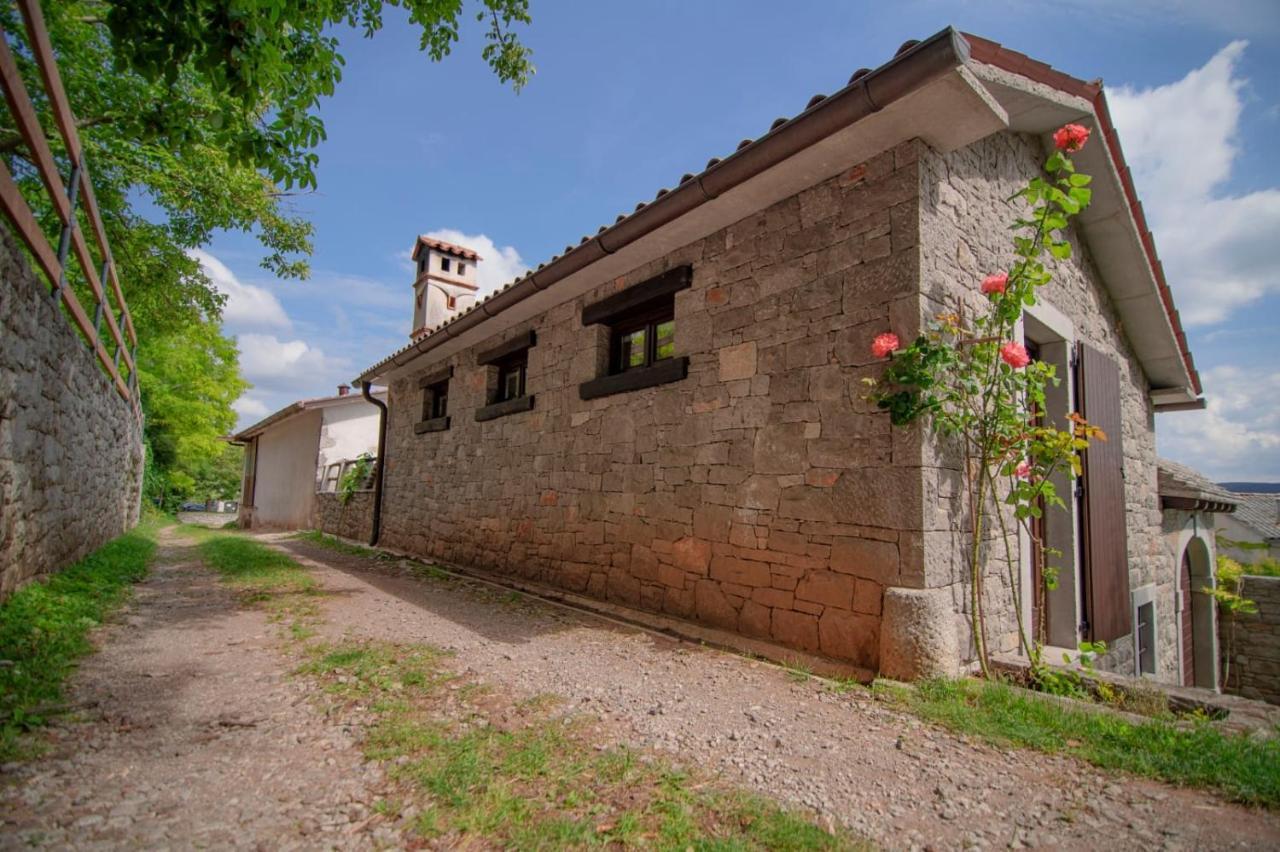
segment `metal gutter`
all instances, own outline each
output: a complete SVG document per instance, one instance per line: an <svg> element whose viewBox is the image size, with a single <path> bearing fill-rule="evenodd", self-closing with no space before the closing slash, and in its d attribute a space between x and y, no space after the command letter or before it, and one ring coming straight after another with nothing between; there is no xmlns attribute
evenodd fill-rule
<svg viewBox="0 0 1280 852"><path fill-rule="evenodd" d="M386 404L371 394L372 383L364 380L361 384L361 394L364 399L378 407L379 411L379 425L377 455L377 461L374 482L373 507L369 545L374 547L378 542L380 535L381 509L383 491L384 473L386 466L386 435L388 410Z"/></svg>
<svg viewBox="0 0 1280 852"><path fill-rule="evenodd" d="M355 381L366 383L465 333L512 306L654 232L826 138L868 116L968 62L970 46L954 28L949 27L923 41L905 45L893 59L874 70L855 72L848 85L832 95L814 100L802 113L770 130L767 134L722 160L715 160L698 176L686 176L674 190L660 192L655 201L639 205L636 211L561 255L410 345L363 372Z"/></svg>

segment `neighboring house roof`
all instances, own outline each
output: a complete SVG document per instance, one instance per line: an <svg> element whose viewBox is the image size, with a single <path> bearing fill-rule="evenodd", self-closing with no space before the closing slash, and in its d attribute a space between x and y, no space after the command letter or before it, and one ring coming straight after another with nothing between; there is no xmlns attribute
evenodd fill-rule
<svg viewBox="0 0 1280 852"><path fill-rule="evenodd" d="M1162 458L1158 462L1158 491L1162 508L1186 509L1216 512L1234 512L1239 502L1239 498L1190 467Z"/></svg>
<svg viewBox="0 0 1280 852"><path fill-rule="evenodd" d="M1237 493L1232 496L1239 502L1233 517L1254 531L1264 540L1270 541L1280 539L1280 496L1275 493Z"/></svg>
<svg viewBox="0 0 1280 852"><path fill-rule="evenodd" d="M426 235L420 235L417 239L411 258L416 261L423 247L425 247L478 262L483 259L475 251L469 248L430 237Z"/></svg>
<svg viewBox="0 0 1280 852"><path fill-rule="evenodd" d="M713 158L699 174L684 174L674 189L661 188L651 202L644 202L578 243L362 372L357 382L380 380L431 350L443 357L584 292L746 216L911 138L919 138L946 153L1005 129L1034 133L1045 139L1064 122L1076 121L1097 126L1107 144L1089 146L1075 157L1081 170L1094 174L1094 202L1078 221L1151 386L1157 406L1199 404L1200 383L1128 174L1099 83L1084 83L986 40L947 29L921 42L908 41L890 61L875 69L858 69L845 87L830 96L814 95L799 116L776 119L762 138L742 141L725 159Z"/></svg>
<svg viewBox="0 0 1280 852"><path fill-rule="evenodd" d="M275 425L295 415L304 411L357 403L369 404L359 392L299 400L271 414L254 424L225 439L232 443L238 444L258 435ZM371 395L385 400L387 392L385 388L371 389Z"/></svg>

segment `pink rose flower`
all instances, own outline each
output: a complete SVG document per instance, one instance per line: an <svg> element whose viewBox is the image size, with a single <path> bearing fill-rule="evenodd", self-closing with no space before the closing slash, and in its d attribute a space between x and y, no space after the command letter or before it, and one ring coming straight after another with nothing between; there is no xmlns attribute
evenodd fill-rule
<svg viewBox="0 0 1280 852"><path fill-rule="evenodd" d="M983 281L981 285L981 292L986 295L997 294L1002 294L1006 291L1008 279L1008 274L1004 272L999 272L987 276Z"/></svg>
<svg viewBox="0 0 1280 852"><path fill-rule="evenodd" d="M900 344L899 338L894 333L882 333L874 338L871 349L873 356L877 358L882 358L886 357L899 348Z"/></svg>
<svg viewBox="0 0 1280 852"><path fill-rule="evenodd" d="M1023 459L1017 466L1015 470L1015 474L1018 478L1025 479L1029 479L1032 471L1032 467L1029 461Z"/></svg>
<svg viewBox="0 0 1280 852"><path fill-rule="evenodd" d="M1011 341L1004 344L1000 347L1000 356L1004 362L1015 369L1020 369L1026 367L1030 362L1030 358L1024 345L1020 343Z"/></svg>
<svg viewBox="0 0 1280 852"><path fill-rule="evenodd" d="M1072 153L1082 150L1090 135L1090 129L1078 124L1067 124L1054 133L1053 138L1055 146L1060 150Z"/></svg>

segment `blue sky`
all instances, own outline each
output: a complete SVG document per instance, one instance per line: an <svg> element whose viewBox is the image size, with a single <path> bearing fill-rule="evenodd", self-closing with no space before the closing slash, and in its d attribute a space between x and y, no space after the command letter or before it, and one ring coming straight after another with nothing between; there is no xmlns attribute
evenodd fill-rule
<svg viewBox="0 0 1280 852"><path fill-rule="evenodd" d="M949 24L994 39L1084 79L1102 78L1206 387L1208 411L1158 416L1160 451L1220 479L1280 480L1280 273L1273 257L1280 230L1280 174L1275 156L1280 125L1280 5L1272 0L1130 0L1124 3L943 2L598 2L589 4L532 0L533 25L521 32L539 71L519 96L497 82L479 57L481 34L469 25L452 57L435 65L417 50L417 36L392 9L385 29L372 40L341 32L347 65L338 93L322 105L329 138L320 149L319 191L295 202L317 228L311 280L275 281L257 265L262 253L246 234L221 234L202 255L215 282L230 296L224 327L241 341L243 371L255 386L237 405L243 426L299 397L324 395L408 340L412 275L406 256L418 232L464 241L483 254L482 285L495 286L536 265L714 157L765 131L774 117L795 115L813 93L835 91L857 67L880 65L905 39L925 37Z"/></svg>

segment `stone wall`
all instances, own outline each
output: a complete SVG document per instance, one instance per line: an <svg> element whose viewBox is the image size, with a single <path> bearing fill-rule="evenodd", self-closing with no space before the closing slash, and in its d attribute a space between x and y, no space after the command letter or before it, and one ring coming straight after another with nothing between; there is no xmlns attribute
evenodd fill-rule
<svg viewBox="0 0 1280 852"><path fill-rule="evenodd" d="M360 491L353 494L349 502L344 505L336 493L316 493L314 502L312 527L323 532L366 544L370 538L372 527L373 491Z"/></svg>
<svg viewBox="0 0 1280 852"><path fill-rule="evenodd" d="M877 157L509 330L506 339L534 328L538 343L529 351L528 390L535 397L534 409L479 424L472 413L484 403L488 368L476 364L476 352L503 342L495 337L445 359L427 359L391 383L382 542L390 547L692 620L876 669L884 588L920 584L918 536L922 511L918 434L890 431L887 418L861 399L863 379L882 369L869 353L873 335L918 315L918 143L911 142ZM683 263L692 265L692 287L675 295L676 354L689 357L688 376L683 381L587 401L579 399L579 383L596 377L605 337L600 326L582 326L582 306ZM451 364L448 431L414 434L423 406L417 378Z"/></svg>
<svg viewBox="0 0 1280 852"><path fill-rule="evenodd" d="M78 333L53 304L48 286L31 272L7 228L0 228L0 508L0 599L36 576L61 569L133 527L138 520L143 463L141 429L128 403L121 398Z"/></svg>
<svg viewBox="0 0 1280 852"><path fill-rule="evenodd" d="M1013 258L1009 224L1025 207L1005 200L1038 173L1047 153L1035 137L1002 132L946 156L928 149L922 153L920 178L922 307L926 318L964 306L967 311L981 310L983 301L978 285L989 272L1007 269ZM1041 293L1040 299L1068 321L1075 337L1108 354L1120 366L1130 589L1156 585L1160 679L1177 678L1177 640L1174 592L1177 573L1162 542L1156 480L1154 416L1146 379L1086 248L1072 234L1073 252L1071 259L1050 264L1055 278ZM925 586L950 592L963 647L973 648L968 623L969 600L963 524L967 515L957 454L940 451L932 441L923 444L925 522L922 540ZM1015 651L1018 645L1012 595L1001 553L994 545L989 555L986 602L992 650ZM1098 664L1104 669L1133 672L1132 638L1123 637ZM1066 523L1066 540L1071 541L1074 521L1057 509L1050 511L1049 523Z"/></svg>
<svg viewBox="0 0 1280 852"><path fill-rule="evenodd" d="M1243 579L1242 594L1257 603L1258 613L1239 618L1234 630L1234 646L1225 691L1280 705L1280 578L1249 576ZM1228 619L1222 617L1219 621L1220 643L1226 665L1229 624Z"/></svg>

